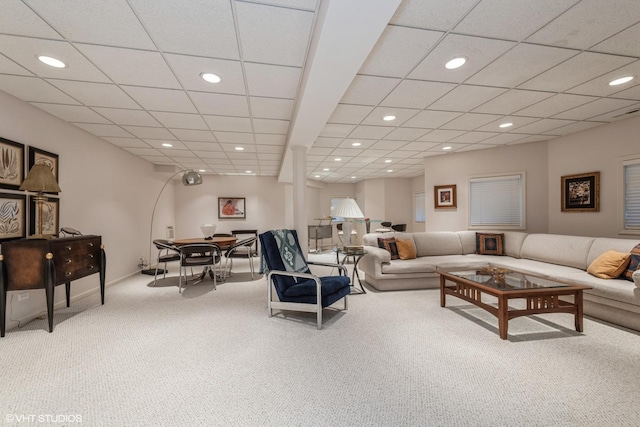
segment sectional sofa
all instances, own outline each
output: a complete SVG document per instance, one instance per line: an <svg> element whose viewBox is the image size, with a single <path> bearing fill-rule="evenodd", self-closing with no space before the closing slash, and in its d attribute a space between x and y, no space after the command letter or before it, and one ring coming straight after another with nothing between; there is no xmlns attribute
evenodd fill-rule
<svg viewBox="0 0 640 427"><path fill-rule="evenodd" d="M492 255L481 255L476 253L476 231L451 232L377 233L366 234L363 238L366 253L357 265L364 273L366 283L381 291L439 288L438 269L452 270L479 269L492 266L509 268L553 279L566 280L593 288L584 292L584 314L640 331L640 271L636 271L633 276L634 281L619 278L613 279L602 279L589 274L586 270L594 260L607 251L630 252L640 241L636 239L620 239L544 234L528 234L523 232L505 231L502 239L504 256ZM414 243L416 259L392 259L389 251L378 247L378 239L391 237Z"/></svg>

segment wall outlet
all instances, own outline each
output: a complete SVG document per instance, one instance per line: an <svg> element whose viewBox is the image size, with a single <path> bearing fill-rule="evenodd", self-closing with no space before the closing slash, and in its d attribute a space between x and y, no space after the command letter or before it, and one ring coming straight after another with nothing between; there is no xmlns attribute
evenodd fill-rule
<svg viewBox="0 0 640 427"><path fill-rule="evenodd" d="M29 297L29 293L27 292L23 292L18 294L18 301L22 301L28 299Z"/></svg>

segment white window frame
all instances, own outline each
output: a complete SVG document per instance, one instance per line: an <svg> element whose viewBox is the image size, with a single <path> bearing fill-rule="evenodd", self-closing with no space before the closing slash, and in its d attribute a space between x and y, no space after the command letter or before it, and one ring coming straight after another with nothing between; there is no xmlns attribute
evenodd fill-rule
<svg viewBox="0 0 640 427"><path fill-rule="evenodd" d="M498 173L494 174L478 175L468 177L468 200L467 222L469 230L494 229L503 230L522 230L526 229L526 171L520 171L518 172ZM511 224L489 223L472 225L472 199L473 195L472 190L472 183L484 181L489 182L494 181L498 181L516 177L520 179L521 184L520 201L520 224Z"/></svg>
<svg viewBox="0 0 640 427"><path fill-rule="evenodd" d="M618 180L620 181L618 199L619 211L618 218L619 234L634 235L640 235L640 227L636 228L636 227L631 228L626 225L626 214L627 210L626 203L627 185L625 177L625 168L628 166L633 166L640 165L640 154L634 154L636 155L624 156L619 159L619 176Z"/></svg>
<svg viewBox="0 0 640 427"><path fill-rule="evenodd" d="M425 192L421 192L419 193L414 193L414 223L418 223L422 224L426 223L426 209L425 205L426 201L425 196ZM422 220L419 220L419 213L423 214L422 215ZM421 212L418 210L421 209Z"/></svg>

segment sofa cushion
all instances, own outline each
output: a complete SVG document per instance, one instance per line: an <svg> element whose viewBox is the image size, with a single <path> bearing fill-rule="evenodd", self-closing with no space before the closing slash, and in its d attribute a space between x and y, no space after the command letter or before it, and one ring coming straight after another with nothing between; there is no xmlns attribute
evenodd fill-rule
<svg viewBox="0 0 640 427"><path fill-rule="evenodd" d="M629 264L627 268L623 274L624 277L629 280L633 280L632 276L636 271L640 270L640 243L630 250L630 260Z"/></svg>
<svg viewBox="0 0 640 427"><path fill-rule="evenodd" d="M588 267L587 272L597 277L604 279L611 279L619 277L626 269L630 259L630 254L616 251L614 250L609 250L604 253L594 260Z"/></svg>
<svg viewBox="0 0 640 427"><path fill-rule="evenodd" d="M416 259L416 251L414 243L412 239L396 239L396 243L398 251L399 258L403 260L412 259Z"/></svg>
<svg viewBox="0 0 640 427"><path fill-rule="evenodd" d="M420 257L438 255L462 255L462 244L456 232L416 232L412 233L416 248L417 256Z"/></svg>
<svg viewBox="0 0 640 427"><path fill-rule="evenodd" d="M586 270L588 265L587 261L590 248L596 238L590 237L561 235L545 234L529 234L524 240L521 250L520 256L523 258L559 265L564 265L581 269Z"/></svg>
<svg viewBox="0 0 640 427"><path fill-rule="evenodd" d="M504 234L500 233L476 233L476 253L480 255L504 255L503 242Z"/></svg>
<svg viewBox="0 0 640 427"><path fill-rule="evenodd" d="M636 270L632 275L632 278L634 283L637 288L640 288L640 270Z"/></svg>
<svg viewBox="0 0 640 427"><path fill-rule="evenodd" d="M589 251L589 255L587 261L587 265L589 265L598 257L603 253L609 250L615 250L619 252L623 252L630 253L634 247L639 243L638 240L632 239L608 238L599 237L594 239L593 243Z"/></svg>
<svg viewBox="0 0 640 427"><path fill-rule="evenodd" d="M382 264L381 269L383 274L397 274L420 273L434 273L436 270L436 265L428 261L428 258L420 257L419 258L406 260L393 260L388 264Z"/></svg>
<svg viewBox="0 0 640 427"><path fill-rule="evenodd" d="M378 238L378 247L387 250L391 255L391 259L394 260L401 258L399 256L398 249L395 237L390 237L388 238Z"/></svg>

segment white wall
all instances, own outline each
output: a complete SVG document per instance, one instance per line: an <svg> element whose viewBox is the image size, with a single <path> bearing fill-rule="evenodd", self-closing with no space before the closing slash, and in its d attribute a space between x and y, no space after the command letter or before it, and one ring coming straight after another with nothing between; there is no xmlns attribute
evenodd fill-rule
<svg viewBox="0 0 640 427"><path fill-rule="evenodd" d="M640 153L640 116L590 129L586 131L555 139L549 142L548 193L548 201L549 233L614 237L620 238L633 237L619 234L620 228L618 223L623 214L619 201L622 195L623 183L619 176L620 166L619 162L621 157ZM561 176L594 172L600 171L600 212L561 212Z"/></svg>
<svg viewBox="0 0 640 427"><path fill-rule="evenodd" d="M86 234L96 234L102 236L107 256L106 281L110 283L137 271L138 257L148 253L148 227L152 205L164 179L154 176L152 165L107 142L89 134L5 93L0 90L0 136L29 146L33 146L59 155L60 225L74 227ZM19 321L25 321L46 312L44 290L29 291L29 299L18 303L14 292L9 292L7 312L7 328L15 327ZM76 281L72 285L72 298L84 293L98 291L98 275ZM57 287L55 301L60 304L64 299L64 287ZM107 289L106 304L110 300Z"/></svg>
<svg viewBox="0 0 640 427"><path fill-rule="evenodd" d="M413 209L411 213L411 222L410 220L411 227L411 231L426 231L425 229L426 223L415 223L415 210L414 195L421 193L425 193L425 199L431 195L425 192L425 179L424 175L420 175L422 176L415 177L411 179L411 189L412 205Z"/></svg>
<svg viewBox="0 0 640 427"><path fill-rule="evenodd" d="M468 226L468 179L470 176L526 171L526 231L530 233L539 232L544 233L548 232L547 161L547 142L532 143L442 155L425 158L425 173L424 180L426 212L425 230L430 231L449 231L466 230ZM457 209L434 209L433 190L434 186L455 184L457 192Z"/></svg>

